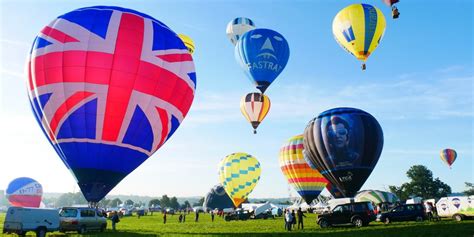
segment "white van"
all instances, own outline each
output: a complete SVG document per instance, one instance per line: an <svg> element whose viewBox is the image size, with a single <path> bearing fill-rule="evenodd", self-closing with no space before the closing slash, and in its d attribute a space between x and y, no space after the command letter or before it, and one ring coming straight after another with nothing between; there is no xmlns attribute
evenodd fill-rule
<svg viewBox="0 0 474 237"><path fill-rule="evenodd" d="M436 204L437 211L439 216L444 217L451 217L458 221L469 218L474 218L474 196L454 196L450 197L444 197L439 200Z"/></svg>
<svg viewBox="0 0 474 237"><path fill-rule="evenodd" d="M60 223L58 210L54 209L31 208L15 207L9 207L6 215L3 229L3 233L16 233L21 236L25 235L27 231L32 231L36 232L36 236L41 237L46 236L46 232L50 232L59 230Z"/></svg>

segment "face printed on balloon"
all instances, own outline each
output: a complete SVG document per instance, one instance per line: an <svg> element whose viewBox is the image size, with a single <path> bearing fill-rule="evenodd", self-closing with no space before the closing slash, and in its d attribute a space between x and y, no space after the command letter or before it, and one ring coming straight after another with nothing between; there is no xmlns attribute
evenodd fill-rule
<svg viewBox="0 0 474 237"><path fill-rule="evenodd" d="M359 154L353 151L350 146L351 127L349 123L341 117L335 116L330 119L326 125L326 131L328 139L328 144L330 148L330 156L336 167L337 166L343 166L352 165L359 159Z"/></svg>

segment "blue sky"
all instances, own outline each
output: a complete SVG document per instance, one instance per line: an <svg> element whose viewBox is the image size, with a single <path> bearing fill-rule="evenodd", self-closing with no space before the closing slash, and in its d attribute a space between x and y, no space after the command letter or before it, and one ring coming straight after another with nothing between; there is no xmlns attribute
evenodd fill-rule
<svg viewBox="0 0 474 237"><path fill-rule="evenodd" d="M114 5L134 9L150 15L165 23L177 33L185 33L194 39L196 47L194 57L197 74L197 89L194 102L188 115L179 129L163 147L118 185L111 193L121 194L189 196L202 195L218 182L217 164L220 159L233 152L242 151L254 155L262 164L261 180L250 197L288 197L287 183L278 166L278 151L283 142L292 136L302 133L308 121L325 110L336 107L356 107L371 113L381 124L385 137L384 149L378 164L362 189L387 189L389 185L399 185L407 180L405 173L411 165L425 164L434 174L457 191L464 191L464 181L474 182L473 141L473 90L473 3L469 0L436 1L404 0L398 5L401 13L399 20L390 19L390 9L379 0L365 1L383 10L387 20L386 34L378 48L368 60L366 71L361 71L359 62L340 48L333 38L331 24L336 13L347 5L359 1L308 1L174 1L39 1L4 0L0 2L0 56L0 132L0 168L0 189L5 189L9 181L20 176L29 176L41 182L46 192L64 192L79 191L74 179L52 149L37 125L29 108L23 69L31 42L42 27L61 14L82 7L98 5ZM272 102L272 109L254 136L251 127L240 113L239 104L241 96L255 90L234 59L233 47L224 34L226 25L233 17L244 16L253 19L258 27L276 30L286 37L290 46L290 57L287 67L266 92ZM450 170L439 160L439 151L447 146L458 150L458 159Z"/></svg>

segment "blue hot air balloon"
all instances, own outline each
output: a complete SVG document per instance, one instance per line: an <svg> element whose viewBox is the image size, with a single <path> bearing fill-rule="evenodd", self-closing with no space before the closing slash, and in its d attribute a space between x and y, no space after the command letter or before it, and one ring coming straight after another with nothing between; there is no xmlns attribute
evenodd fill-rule
<svg viewBox="0 0 474 237"><path fill-rule="evenodd" d="M366 112L359 109L351 108L336 108L324 112L309 122L304 132L304 144L307 161L312 163L330 183L338 188L344 197L354 197L368 178L376 164L382 151L383 143L383 132L378 122L373 116Z"/></svg>
<svg viewBox="0 0 474 237"><path fill-rule="evenodd" d="M237 43L235 49L235 55L236 59L241 65L246 74L263 94L270 84L275 80L285 67L288 61L290 52L288 43L284 37L279 33L269 29L256 29L246 32Z"/></svg>
<svg viewBox="0 0 474 237"><path fill-rule="evenodd" d="M78 9L60 16L43 28L34 41L28 60L28 92L34 115L52 145L66 166L74 176L86 200L92 204L99 201L123 179L155 152L169 139L179 126L188 112L193 101L196 83L196 77L192 58L179 36L163 23L145 14L129 9L105 6L96 6Z"/></svg>

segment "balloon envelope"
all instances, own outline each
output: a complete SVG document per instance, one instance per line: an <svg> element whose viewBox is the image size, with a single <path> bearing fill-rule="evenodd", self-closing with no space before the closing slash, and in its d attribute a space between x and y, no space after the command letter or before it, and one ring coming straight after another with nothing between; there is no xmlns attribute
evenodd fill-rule
<svg viewBox="0 0 474 237"><path fill-rule="evenodd" d="M37 208L41 206L40 205L42 198L43 190L41 185L35 180L31 178L25 177L21 177L15 179L9 183L6 192L6 196L8 200L12 206L23 207L33 207Z"/></svg>
<svg viewBox="0 0 474 237"><path fill-rule="evenodd" d="M451 169L452 164L453 164L457 157L457 152L453 149L449 149L449 148L447 149L443 149L440 153L440 157L443 162L445 162Z"/></svg>
<svg viewBox="0 0 474 237"><path fill-rule="evenodd" d="M256 27L254 23L251 19L244 17L237 17L228 23L226 30L226 34L229 39L234 46L242 36L242 35L251 30L255 29L255 27Z"/></svg>
<svg viewBox="0 0 474 237"><path fill-rule="evenodd" d="M360 192L355 196L355 200L359 202L363 202L367 201L372 202L376 204L385 203L395 203L400 201L400 199L394 194L393 193L376 190L366 190Z"/></svg>
<svg viewBox="0 0 474 237"><path fill-rule="evenodd" d="M399 0L381 0L388 6L392 6L394 4L399 2Z"/></svg>
<svg viewBox="0 0 474 237"><path fill-rule="evenodd" d="M275 80L285 67L288 61L290 53L288 43L284 37L278 32L268 29L254 29L244 34L235 47L235 56L244 71L250 79L263 94L270 84Z"/></svg>
<svg viewBox="0 0 474 237"><path fill-rule="evenodd" d="M326 187L326 188L331 195L335 198L344 198L344 196L340 190L334 185L333 185L329 182Z"/></svg>
<svg viewBox="0 0 474 237"><path fill-rule="evenodd" d="M308 204L318 197L321 192L326 186L328 182L318 171L313 169L308 165L303 157L303 151L304 147L303 142L303 135L299 135L290 138L287 142L284 143L280 149L279 161L280 167L284 175L287 179L289 183L299 194L306 202Z"/></svg>
<svg viewBox="0 0 474 237"><path fill-rule="evenodd" d="M195 47L194 42L189 36L182 34L178 34L179 38L181 39L188 50L190 54L193 54L195 50Z"/></svg>
<svg viewBox="0 0 474 237"><path fill-rule="evenodd" d="M255 134L256 133L256 129L266 116L268 114L271 104L270 99L266 95L258 93L250 93L242 97L241 101L240 106L241 111L244 116L251 124L254 129Z"/></svg>
<svg viewBox="0 0 474 237"><path fill-rule="evenodd" d="M28 61L29 88L29 97L35 117L54 148L66 166L75 177L82 192L89 202L98 202L124 178L141 164L167 141L177 129L189 110L194 97L196 82L193 60L182 41L169 27L149 16L133 10L118 7L96 6L79 9L62 15L43 28L34 41Z"/></svg>
<svg viewBox="0 0 474 237"><path fill-rule="evenodd" d="M207 193L204 199L203 207L206 209L208 208L212 210L216 209L221 210L225 209L226 208L234 208L234 205L232 200L226 192L224 188L221 184L217 184Z"/></svg>
<svg viewBox="0 0 474 237"><path fill-rule="evenodd" d="M256 158L246 153L239 152L231 154L222 159L219 165L219 177L220 181L228 195L232 198L235 208L246 200L248 196L253 190L260 178L261 169L260 164Z"/></svg>
<svg viewBox="0 0 474 237"><path fill-rule="evenodd" d="M376 164L380 156L383 145L383 132L378 122L373 116L362 110L353 108L336 108L324 112L309 122L304 132L304 144L306 153L309 161L314 163L314 165L328 181L337 187L345 197L353 197L366 181Z"/></svg>
<svg viewBox="0 0 474 237"><path fill-rule="evenodd" d="M332 28L334 37L341 47L343 48L358 59L365 62L371 54L377 47L384 35L386 24L385 18L382 12L377 8L367 4L353 4L341 10L334 18Z"/></svg>

